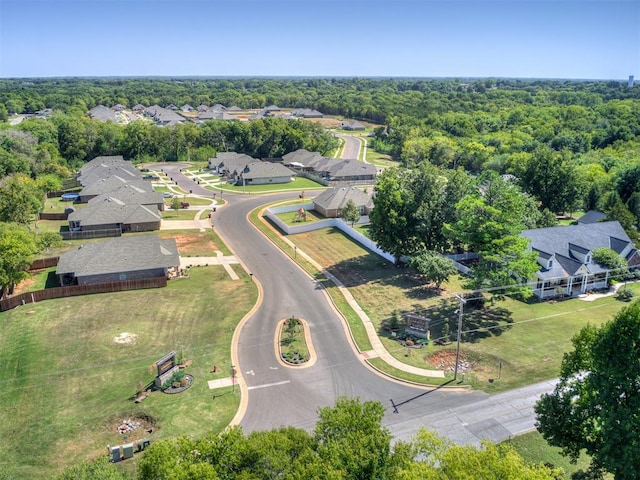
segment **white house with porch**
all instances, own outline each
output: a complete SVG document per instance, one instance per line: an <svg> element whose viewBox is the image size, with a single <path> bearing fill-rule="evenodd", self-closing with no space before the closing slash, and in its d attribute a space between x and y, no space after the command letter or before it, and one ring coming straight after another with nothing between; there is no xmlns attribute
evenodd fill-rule
<svg viewBox="0 0 640 480"><path fill-rule="evenodd" d="M594 261L593 250L603 247L610 248L626 260L629 268L637 268L640 264L640 254L618 221L552 227L522 231L522 236L530 240L530 249L538 253L538 261L540 268L536 275L535 295L542 299L566 295L575 295L598 289L607 288L611 272L609 268Z"/></svg>

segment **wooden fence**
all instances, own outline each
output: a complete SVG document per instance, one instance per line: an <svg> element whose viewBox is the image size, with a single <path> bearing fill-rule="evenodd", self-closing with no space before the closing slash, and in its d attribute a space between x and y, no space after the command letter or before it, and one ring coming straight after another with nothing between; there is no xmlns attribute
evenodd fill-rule
<svg viewBox="0 0 640 480"><path fill-rule="evenodd" d="M48 257L34 260L27 270L30 271L29 272L48 268L53 266L57 266L60 257Z"/></svg>
<svg viewBox="0 0 640 480"><path fill-rule="evenodd" d="M58 221L63 220L68 220L68 213L47 213L39 212L38 217L39 220L54 220Z"/></svg>
<svg viewBox="0 0 640 480"><path fill-rule="evenodd" d="M31 292L27 292L4 299L0 301L0 311L5 311L16 307L20 305L24 305L50 299L101 293L109 293L130 290L165 287L167 284L167 278L163 276L155 278L85 285L58 287Z"/></svg>

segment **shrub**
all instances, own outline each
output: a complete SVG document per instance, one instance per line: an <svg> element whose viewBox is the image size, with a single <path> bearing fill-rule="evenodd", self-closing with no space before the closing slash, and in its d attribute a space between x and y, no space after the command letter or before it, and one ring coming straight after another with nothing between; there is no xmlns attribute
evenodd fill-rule
<svg viewBox="0 0 640 480"><path fill-rule="evenodd" d="M627 302L632 300L634 293L630 288L626 287L619 289L616 295L616 299Z"/></svg>

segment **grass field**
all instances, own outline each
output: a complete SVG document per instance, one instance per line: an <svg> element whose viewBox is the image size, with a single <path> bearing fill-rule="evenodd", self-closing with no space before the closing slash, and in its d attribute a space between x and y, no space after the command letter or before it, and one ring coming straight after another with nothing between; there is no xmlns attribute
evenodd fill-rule
<svg viewBox="0 0 640 480"><path fill-rule="evenodd" d="M589 468L590 462L590 457L583 453L576 464L571 464L568 458L561 455L559 448L549 446L542 436L536 430L529 433L516 437L506 442L512 445L527 462L532 463L548 463L563 469L567 480L571 479L573 474L577 472L585 471ZM606 475L605 479L611 479L611 475Z"/></svg>
<svg viewBox="0 0 640 480"><path fill-rule="evenodd" d="M175 210L168 208L161 212L162 216L162 219L167 220L194 220L199 211L197 210L181 209Z"/></svg>
<svg viewBox="0 0 640 480"><path fill-rule="evenodd" d="M291 183L275 184L251 185L241 186L243 185L220 184L215 188L227 191L242 193L261 193L279 191L300 190L327 188L322 185L309 179L301 177L296 177Z"/></svg>
<svg viewBox="0 0 640 480"><path fill-rule="evenodd" d="M536 302L526 303L508 298L486 308L466 307L464 311L462 355L472 369L465 375L465 383L488 392L498 392L552 378L558 375L562 353L571 349L571 337L587 323L598 325L611 318L624 304L609 296L591 303L575 299L558 302ZM405 356L406 349L387 333L383 327L394 312L415 311L431 319L432 339L446 336L445 324L450 324L449 333L455 335L458 303L451 294L463 291L461 278L456 276L439 291L428 288L408 269L398 269L388 262L358 245L337 229L324 229L290 237L295 244L343 282L378 329L382 342L390 353L403 362L421 367L438 368L430 356L442 350L455 350L455 345L437 346L432 342L426 349L415 350L410 357ZM632 284L631 288L640 294L640 284Z"/></svg>
<svg viewBox="0 0 640 480"><path fill-rule="evenodd" d="M313 210L306 210L306 221L300 220L298 218L298 211L284 213L275 215L283 221L288 225L294 225L301 222L304 223L311 223L327 219L317 212Z"/></svg>
<svg viewBox="0 0 640 480"><path fill-rule="evenodd" d="M166 288L66 298L26 305L0 314L0 377L3 387L0 391L0 436L5 451L13 453L0 459L0 470L9 478L49 478L68 465L105 453L107 444L118 444L124 440L114 429L121 420L133 417L146 417L153 426L152 440L183 434L198 435L223 429L234 415L239 401L238 394L218 391L215 402L206 380L229 375L230 368L230 340L236 324L256 301L256 290L248 277L240 271L241 281L231 281L222 267L202 267L189 270L189 278L172 280ZM139 405L132 400L139 383L149 384L155 376L148 372L149 365L171 350L175 350L194 363L185 371L195 376L195 384L188 390L175 396L155 392ZM132 344L119 344L114 340L123 333L131 334ZM142 430L129 435L130 441L149 435ZM213 363L219 367L217 374L211 373ZM125 467L134 469L136 459Z"/></svg>

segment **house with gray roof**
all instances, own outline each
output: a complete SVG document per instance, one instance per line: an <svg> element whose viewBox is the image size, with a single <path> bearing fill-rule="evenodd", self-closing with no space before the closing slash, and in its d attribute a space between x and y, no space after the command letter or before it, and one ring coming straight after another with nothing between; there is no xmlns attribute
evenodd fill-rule
<svg viewBox="0 0 640 480"><path fill-rule="evenodd" d="M329 182L368 182L375 183L377 174L377 168L372 164L347 159L338 162L330 166L327 174Z"/></svg>
<svg viewBox="0 0 640 480"><path fill-rule="evenodd" d="M90 168L82 170L77 178L78 183L84 187L89 186L101 180L106 179L112 176L117 176L128 181L141 181L142 179L140 172L132 165L128 163L96 165Z"/></svg>
<svg viewBox="0 0 640 480"><path fill-rule="evenodd" d="M359 122L355 120L351 120L351 121L342 122L340 127L344 130L357 131L361 131L366 129L366 126Z"/></svg>
<svg viewBox="0 0 640 480"><path fill-rule="evenodd" d="M93 119L99 121L105 122L110 121L115 123L118 121L118 117L117 113L113 110L103 105L98 105L88 111L88 116Z"/></svg>
<svg viewBox="0 0 640 480"><path fill-rule="evenodd" d="M293 171L279 163L266 162L262 161L255 161L247 164L237 177L236 184L241 185L272 184L279 184L290 183L295 175Z"/></svg>
<svg viewBox="0 0 640 480"><path fill-rule="evenodd" d="M235 183L238 177L248 164L260 161L245 154L241 154L234 152L218 152L215 157L209 159L209 168L221 174L226 176L228 182Z"/></svg>
<svg viewBox="0 0 640 480"><path fill-rule="evenodd" d="M543 299L557 296L581 294L596 289L607 288L611 272L609 268L596 262L593 258L593 250L602 247L610 248L624 258L630 268L634 269L640 267L640 254L618 221L524 230L521 235L530 240L529 248L538 254L538 262L540 269L536 275L535 295Z"/></svg>
<svg viewBox="0 0 640 480"><path fill-rule="evenodd" d="M117 175L113 175L97 181L85 187L79 192L78 203L86 203L93 198L103 194L111 193L126 184L132 184L143 190L147 190L151 187L151 183L138 177L135 180Z"/></svg>
<svg viewBox="0 0 640 480"><path fill-rule="evenodd" d="M137 182L135 183L127 183L120 186L114 190L106 193L101 194L88 200L89 205L97 203L109 198L115 199L127 204L134 204L152 206L156 206L160 211L164 211L165 207L163 193L154 191L151 184L147 182L142 183Z"/></svg>
<svg viewBox="0 0 640 480"><path fill-rule="evenodd" d="M180 260L175 238L162 239L155 235L141 235L129 237L119 237L100 242L85 244L61 255L56 270L61 285L83 285L174 276L179 270Z"/></svg>
<svg viewBox="0 0 640 480"><path fill-rule="evenodd" d="M361 215L368 215L373 207L373 201L371 196L358 188L350 186L344 187L336 187L325 190L313 200L315 210L324 216L330 218L337 218L341 216L342 210L348 201L352 200L358 208Z"/></svg>
<svg viewBox="0 0 640 480"><path fill-rule="evenodd" d="M607 217L605 213L595 210L591 210L587 212L577 220L578 224L590 224L605 221Z"/></svg>
<svg viewBox="0 0 640 480"><path fill-rule="evenodd" d="M314 109L303 108L294 109L291 113L291 116L308 119L311 118L323 118L324 114Z"/></svg>
<svg viewBox="0 0 640 480"><path fill-rule="evenodd" d="M118 199L106 197L101 201L90 204L85 208L80 209L69 214L68 219L70 231L120 230L122 232L139 232L160 230L161 216L158 206L152 205L126 204Z"/></svg>
<svg viewBox="0 0 640 480"><path fill-rule="evenodd" d="M209 110L211 111L200 112L198 113L197 120L201 122L208 120L236 120L238 118L231 114L221 111Z"/></svg>

